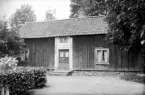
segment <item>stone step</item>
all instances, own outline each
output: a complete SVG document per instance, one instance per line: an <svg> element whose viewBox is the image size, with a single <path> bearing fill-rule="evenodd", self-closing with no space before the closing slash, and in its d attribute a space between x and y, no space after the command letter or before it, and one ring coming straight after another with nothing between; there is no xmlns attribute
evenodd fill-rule
<svg viewBox="0 0 145 95"><path fill-rule="evenodd" d="M70 75L72 71L62 71L58 70L60 71L56 71L48 72L49 77L50 76L69 76Z"/></svg>

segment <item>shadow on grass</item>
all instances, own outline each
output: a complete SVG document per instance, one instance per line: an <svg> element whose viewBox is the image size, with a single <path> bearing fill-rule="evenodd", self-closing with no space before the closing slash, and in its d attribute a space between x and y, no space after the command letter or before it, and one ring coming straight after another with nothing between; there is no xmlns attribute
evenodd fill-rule
<svg viewBox="0 0 145 95"><path fill-rule="evenodd" d="M125 80L130 81L141 83L145 84L145 74L129 74L131 75L127 75L121 76L121 79Z"/></svg>

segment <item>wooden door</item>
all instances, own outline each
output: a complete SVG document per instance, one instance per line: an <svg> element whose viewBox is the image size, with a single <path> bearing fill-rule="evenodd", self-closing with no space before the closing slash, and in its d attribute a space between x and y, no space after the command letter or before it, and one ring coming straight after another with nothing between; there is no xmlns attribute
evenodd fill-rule
<svg viewBox="0 0 145 95"><path fill-rule="evenodd" d="M60 49L59 52L59 69L68 70L69 68L69 49Z"/></svg>

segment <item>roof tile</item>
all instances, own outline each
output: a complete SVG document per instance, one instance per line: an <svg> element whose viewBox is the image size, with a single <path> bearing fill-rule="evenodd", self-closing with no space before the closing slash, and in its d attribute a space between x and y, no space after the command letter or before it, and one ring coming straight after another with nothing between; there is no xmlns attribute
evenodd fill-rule
<svg viewBox="0 0 145 95"><path fill-rule="evenodd" d="M106 34L107 32L108 25L107 24L104 20L103 17L87 17L83 18L75 18L71 19L57 20L50 21L44 22L34 22L26 23L20 30L20 37L23 38L44 38L48 37L63 36L68 36L81 35L85 35L102 34Z"/></svg>

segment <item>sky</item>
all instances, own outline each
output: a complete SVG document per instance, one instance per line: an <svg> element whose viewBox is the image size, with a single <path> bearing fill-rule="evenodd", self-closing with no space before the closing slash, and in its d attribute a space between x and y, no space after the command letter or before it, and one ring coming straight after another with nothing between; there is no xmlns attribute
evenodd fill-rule
<svg viewBox="0 0 145 95"><path fill-rule="evenodd" d="M56 10L55 15L56 19L65 19L69 18L70 12L70 0L0 0L0 16L4 16L5 14L6 18L8 18L17 10L15 9L21 8L19 7L23 4L26 4L31 5L36 15L37 19L37 21L44 21L45 17L45 12L50 9L54 9Z"/></svg>

